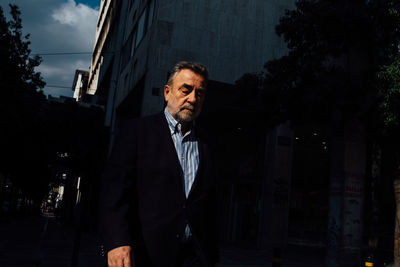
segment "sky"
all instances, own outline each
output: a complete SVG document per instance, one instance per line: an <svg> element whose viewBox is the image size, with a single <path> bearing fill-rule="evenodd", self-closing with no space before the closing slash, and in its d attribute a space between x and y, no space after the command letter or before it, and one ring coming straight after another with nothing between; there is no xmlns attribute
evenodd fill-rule
<svg viewBox="0 0 400 267"><path fill-rule="evenodd" d="M93 49L100 0L0 0L0 5L3 9L5 15L9 17L9 3L15 4L20 7L23 30L24 35L30 33L31 49L31 54L72 53L77 53L88 52L88 54L68 55L42 55L42 64L35 70L41 72L42 76L47 84L43 91L47 95L49 94L57 97L61 95L72 97L73 93L72 89L72 85L76 69L89 70L91 58L91 53Z"/></svg>

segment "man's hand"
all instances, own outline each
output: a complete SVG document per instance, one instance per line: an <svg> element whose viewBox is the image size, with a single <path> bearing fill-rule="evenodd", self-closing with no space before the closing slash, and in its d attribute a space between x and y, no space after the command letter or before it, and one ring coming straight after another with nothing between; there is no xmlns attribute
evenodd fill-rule
<svg viewBox="0 0 400 267"><path fill-rule="evenodd" d="M108 266L111 267L134 267L133 256L132 248L129 246L123 246L115 248L109 251L107 255L108 257Z"/></svg>

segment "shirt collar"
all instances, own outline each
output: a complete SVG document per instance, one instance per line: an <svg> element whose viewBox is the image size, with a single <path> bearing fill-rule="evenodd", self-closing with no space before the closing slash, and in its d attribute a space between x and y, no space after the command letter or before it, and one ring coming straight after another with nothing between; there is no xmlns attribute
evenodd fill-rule
<svg viewBox="0 0 400 267"><path fill-rule="evenodd" d="M167 109L166 107L164 110L164 113L166 118L172 135L176 133L182 134L181 129L181 124L171 115ZM194 121L193 121L191 129L184 135L186 136L192 133L194 128Z"/></svg>

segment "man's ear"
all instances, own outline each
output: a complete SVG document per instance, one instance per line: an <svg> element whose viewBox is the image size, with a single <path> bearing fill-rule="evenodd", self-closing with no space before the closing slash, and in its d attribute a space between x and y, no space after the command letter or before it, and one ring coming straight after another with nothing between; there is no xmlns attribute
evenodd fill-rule
<svg viewBox="0 0 400 267"><path fill-rule="evenodd" d="M169 85L165 85L164 88L164 98L166 102L168 102L169 96L170 95L171 87Z"/></svg>

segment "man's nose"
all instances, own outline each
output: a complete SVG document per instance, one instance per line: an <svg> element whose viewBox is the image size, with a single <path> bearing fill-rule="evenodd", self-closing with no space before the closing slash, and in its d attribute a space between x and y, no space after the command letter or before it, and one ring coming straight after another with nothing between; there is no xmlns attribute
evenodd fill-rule
<svg viewBox="0 0 400 267"><path fill-rule="evenodd" d="M197 100L195 90L194 90L189 94L188 98L188 102L194 104L195 104Z"/></svg>

